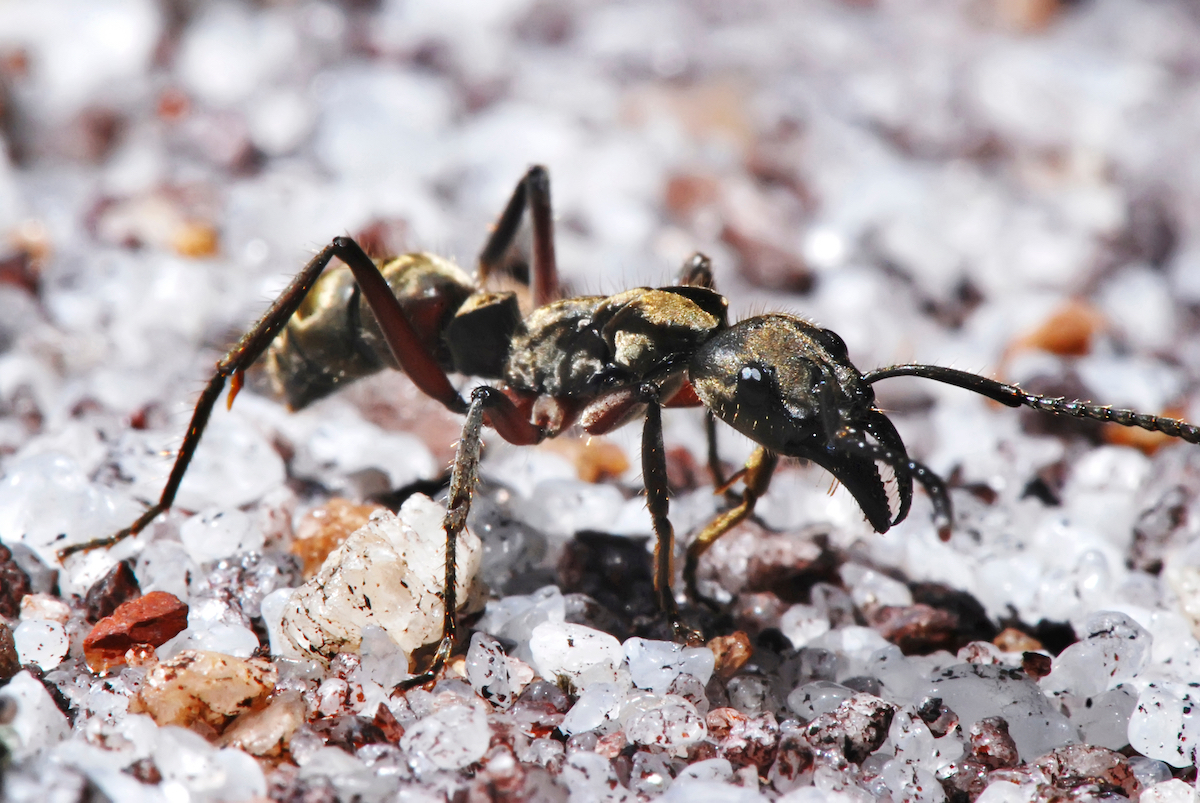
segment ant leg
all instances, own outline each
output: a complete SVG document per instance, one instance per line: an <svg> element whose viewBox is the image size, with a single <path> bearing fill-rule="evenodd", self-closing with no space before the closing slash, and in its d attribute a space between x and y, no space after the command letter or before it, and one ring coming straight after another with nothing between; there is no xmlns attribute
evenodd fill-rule
<svg viewBox="0 0 1200 803"><path fill-rule="evenodd" d="M559 297L559 284L555 254L549 176L544 166L534 165L520 180L479 256L479 276L481 283L496 269L511 246L519 230L527 207L531 215L533 244L533 270L532 285L534 305L540 307Z"/></svg>
<svg viewBox="0 0 1200 803"><path fill-rule="evenodd" d="M711 289L715 289L711 260L704 254L697 252L687 259L681 269L678 283L683 286L701 287Z"/></svg>
<svg viewBox="0 0 1200 803"><path fill-rule="evenodd" d="M1060 397L1049 397L1027 392L1016 386L1003 383L974 374L937 366L914 364L880 369L863 375L863 380L869 384L882 379L898 376L911 376L938 381L978 393L1010 407L1026 406L1050 414L1114 423L1124 426L1162 433L1195 444L1200 444L1200 428L1183 420L1139 413L1135 411L1079 401L1068 401Z"/></svg>
<svg viewBox="0 0 1200 803"><path fill-rule="evenodd" d="M650 383L640 388L640 395L646 403L646 417L643 430L642 449L643 478L646 490L647 506L651 515L656 539L654 557L654 585L658 598L660 610L667 616L676 639L691 645L703 644L701 633L683 624L672 590L672 563L674 544L674 531L669 519L669 501L665 450L662 435L661 407L658 388Z"/></svg>
<svg viewBox="0 0 1200 803"><path fill-rule="evenodd" d="M229 406L240 389L242 373L252 365L286 325L328 263L340 251L336 245L328 245L308 262L255 325L217 363L215 372L198 399L187 431L166 484L157 503L148 508L133 524L111 536L69 546L59 551L60 560L76 553L109 546L140 532L156 517L170 508L205 429L215 404L230 376L232 381L228 402Z"/></svg>
<svg viewBox="0 0 1200 803"><path fill-rule="evenodd" d="M433 355L424 346L405 314L398 300L376 265L353 239L346 237L336 237L332 244L335 254L348 266L377 320L394 357L402 369L425 394L438 401L454 413L466 413L467 406Z"/></svg>
<svg viewBox="0 0 1200 803"><path fill-rule="evenodd" d="M684 572L685 588L689 596L715 609L720 607L717 602L701 594L698 590L696 580L699 560L714 542L748 517L753 511L759 498L766 492L778 463L778 456L759 446L751 456L745 465L743 477L745 485L740 504L717 515L688 546Z"/></svg>
<svg viewBox="0 0 1200 803"><path fill-rule="evenodd" d="M494 394L503 396L492 388L480 387L473 391L453 465L447 509L443 524L446 539L443 594L444 616L443 635L430 666L426 671L403 681L393 689L393 695L436 680L453 648L457 632L457 539L465 528L471 502L471 496L478 478L478 468L482 447L481 435L485 408L495 403Z"/></svg>
<svg viewBox="0 0 1200 803"><path fill-rule="evenodd" d="M715 493L726 487L731 478L725 477L724 470L719 455L717 440L717 431L715 415L711 410L705 409L705 429L707 445L707 459L709 471L714 483Z"/></svg>

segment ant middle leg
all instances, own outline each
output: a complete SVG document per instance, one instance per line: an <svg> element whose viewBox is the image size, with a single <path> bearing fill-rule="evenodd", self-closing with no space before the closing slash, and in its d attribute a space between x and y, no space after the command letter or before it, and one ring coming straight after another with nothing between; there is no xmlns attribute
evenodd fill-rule
<svg viewBox="0 0 1200 803"><path fill-rule="evenodd" d="M759 498L766 492L778 463L778 456L760 446L750 457L741 473L744 485L741 501L738 505L718 514L696 537L688 546L684 571L685 590L689 596L715 609L720 606L717 602L699 592L696 578L700 557L711 547L713 543L751 515Z"/></svg>
<svg viewBox="0 0 1200 803"><path fill-rule="evenodd" d="M560 290L555 252L549 176L545 167L536 165L531 167L518 183L479 256L479 279L482 283L493 272L499 268L517 236L527 209L531 219L533 245L532 264L533 272L531 284L534 305L539 307L559 298Z"/></svg>
<svg viewBox="0 0 1200 803"><path fill-rule="evenodd" d="M672 589L673 572L674 530L669 518L669 495L666 459L662 431L661 406L658 387L648 383L641 388L639 394L646 405L641 451L644 483L646 491L647 504L656 538L654 554L654 585L660 609L667 617L675 638L693 646L704 643L700 633L682 622Z"/></svg>

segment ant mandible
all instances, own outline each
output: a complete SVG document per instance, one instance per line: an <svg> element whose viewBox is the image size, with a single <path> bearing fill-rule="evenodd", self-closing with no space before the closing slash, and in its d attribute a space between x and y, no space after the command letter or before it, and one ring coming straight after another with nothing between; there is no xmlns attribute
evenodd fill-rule
<svg viewBox="0 0 1200 803"><path fill-rule="evenodd" d="M660 409L673 406L706 406L710 467L719 486L725 485L716 455L714 418L718 418L759 444L739 474L745 486L739 503L716 516L687 547L684 575L687 592L695 599L698 559L716 540L750 515L766 490L780 457L804 458L826 469L851 492L870 524L881 534L908 516L914 480L927 490L942 539L950 537L951 503L942 479L908 455L896 428L875 404L873 383L889 377L914 376L962 387L1005 405L1147 429L1200 444L1200 428L1178 420L1036 394L971 373L925 364L902 365L862 373L850 362L841 337L795 316L776 312L728 324L727 301L714 290L709 260L698 253L686 262L678 285L655 289L639 288L613 295L559 299L548 173L536 165L523 176L480 254L478 283L449 261L421 252L375 263L353 239L339 236L312 258L258 322L221 360L198 402L161 498L129 527L111 536L64 549L62 555L109 545L138 532L170 507L225 382L231 380L229 405L242 385L244 372L266 351L267 367L293 408L300 408L355 379L389 366L403 370L423 392L466 419L451 472L447 514L443 636L429 670L403 683L406 688L433 680L449 655L456 635L456 543L466 522L480 457L482 426L489 425L510 443L530 446L575 426L600 435L643 416L642 471L656 540L654 580L658 601L679 640L697 641L699 634L682 623L671 587L672 530ZM482 284L499 268L528 212L532 231L532 294L536 308L522 319L515 292L486 292ZM447 378L451 372L500 381L499 386L478 385L465 400ZM893 512L877 463L891 467L899 492ZM334 256L347 266L321 274Z"/></svg>

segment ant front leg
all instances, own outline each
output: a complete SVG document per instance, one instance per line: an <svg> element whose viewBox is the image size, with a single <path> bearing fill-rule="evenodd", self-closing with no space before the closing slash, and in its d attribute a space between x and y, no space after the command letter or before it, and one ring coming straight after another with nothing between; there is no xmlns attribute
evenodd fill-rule
<svg viewBox="0 0 1200 803"><path fill-rule="evenodd" d="M751 515L759 498L766 492L778 463L778 456L759 446L750 457L741 473L744 485L741 502L736 506L717 515L697 536L688 546L684 571L685 588L689 596L715 609L720 607L717 602L699 592L696 579L699 560L714 542Z"/></svg>
<svg viewBox="0 0 1200 803"><path fill-rule="evenodd" d="M446 537L443 592L444 618L443 635L430 666L426 671L403 681L392 690L393 695L435 681L453 649L457 634L457 540L465 528L470 509L473 490L478 480L478 469L482 448L482 431L486 414L490 423L502 422L497 428L501 435L511 440L510 435L527 440L514 442L536 443L543 436L539 429L535 439L514 424L516 408L510 399L497 389L481 385L473 390L453 466L446 514L442 523Z"/></svg>
<svg viewBox="0 0 1200 803"><path fill-rule="evenodd" d="M532 286L534 307L540 307L558 298L560 291L555 252L549 176L545 167L535 164L519 182L479 256L479 281L484 282L490 273L498 269L517 236L527 208L531 217L533 246L533 266Z"/></svg>

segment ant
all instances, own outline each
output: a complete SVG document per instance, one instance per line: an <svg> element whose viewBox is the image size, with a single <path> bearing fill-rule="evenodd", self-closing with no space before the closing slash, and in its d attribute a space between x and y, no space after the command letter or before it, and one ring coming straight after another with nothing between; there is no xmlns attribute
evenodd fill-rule
<svg viewBox="0 0 1200 803"><path fill-rule="evenodd" d="M116 535L63 549L62 555L105 546L137 533L170 507L225 382L230 379L229 406L242 386L245 371L265 353L268 370L293 408L300 408L355 379L386 367L400 368L422 391L465 419L451 473L445 529L444 631L429 669L401 684L404 689L434 680L449 655L456 636L456 544L466 522L480 457L482 428L487 425L512 444L533 445L575 426L599 435L643 417L642 470L656 540L654 580L658 602L677 639L697 643L701 635L682 622L671 587L673 547L661 413L663 407L703 406L707 409L708 461L719 488L741 478L744 486L739 503L717 515L688 545L683 575L688 595L701 599L695 580L699 559L714 542L753 512L781 457L804 458L826 469L850 491L872 527L882 534L908 516L915 481L927 490L940 537L950 538L951 504L943 479L908 455L896 428L875 404L873 384L888 377L913 376L958 386L1008 406L1147 429L1200 444L1200 428L1178 420L1036 394L971 373L925 364L902 365L861 373L850 361L841 337L791 314L766 314L729 324L726 299L714 291L710 261L699 253L686 261L678 284L655 289L639 288L612 295L559 299L548 173L534 166L522 177L479 256L478 282L447 260L422 252L374 262L351 237L337 237L310 260L258 322L221 360L195 406L191 422L159 501ZM528 214L532 232L532 312L522 317L516 293L482 290L489 276L499 270ZM743 469L726 481L716 456L715 419L719 419L759 444ZM465 400L447 377L452 372L500 382L476 386ZM878 466L890 466L899 493L893 511ZM346 266L324 272L335 256Z"/></svg>

